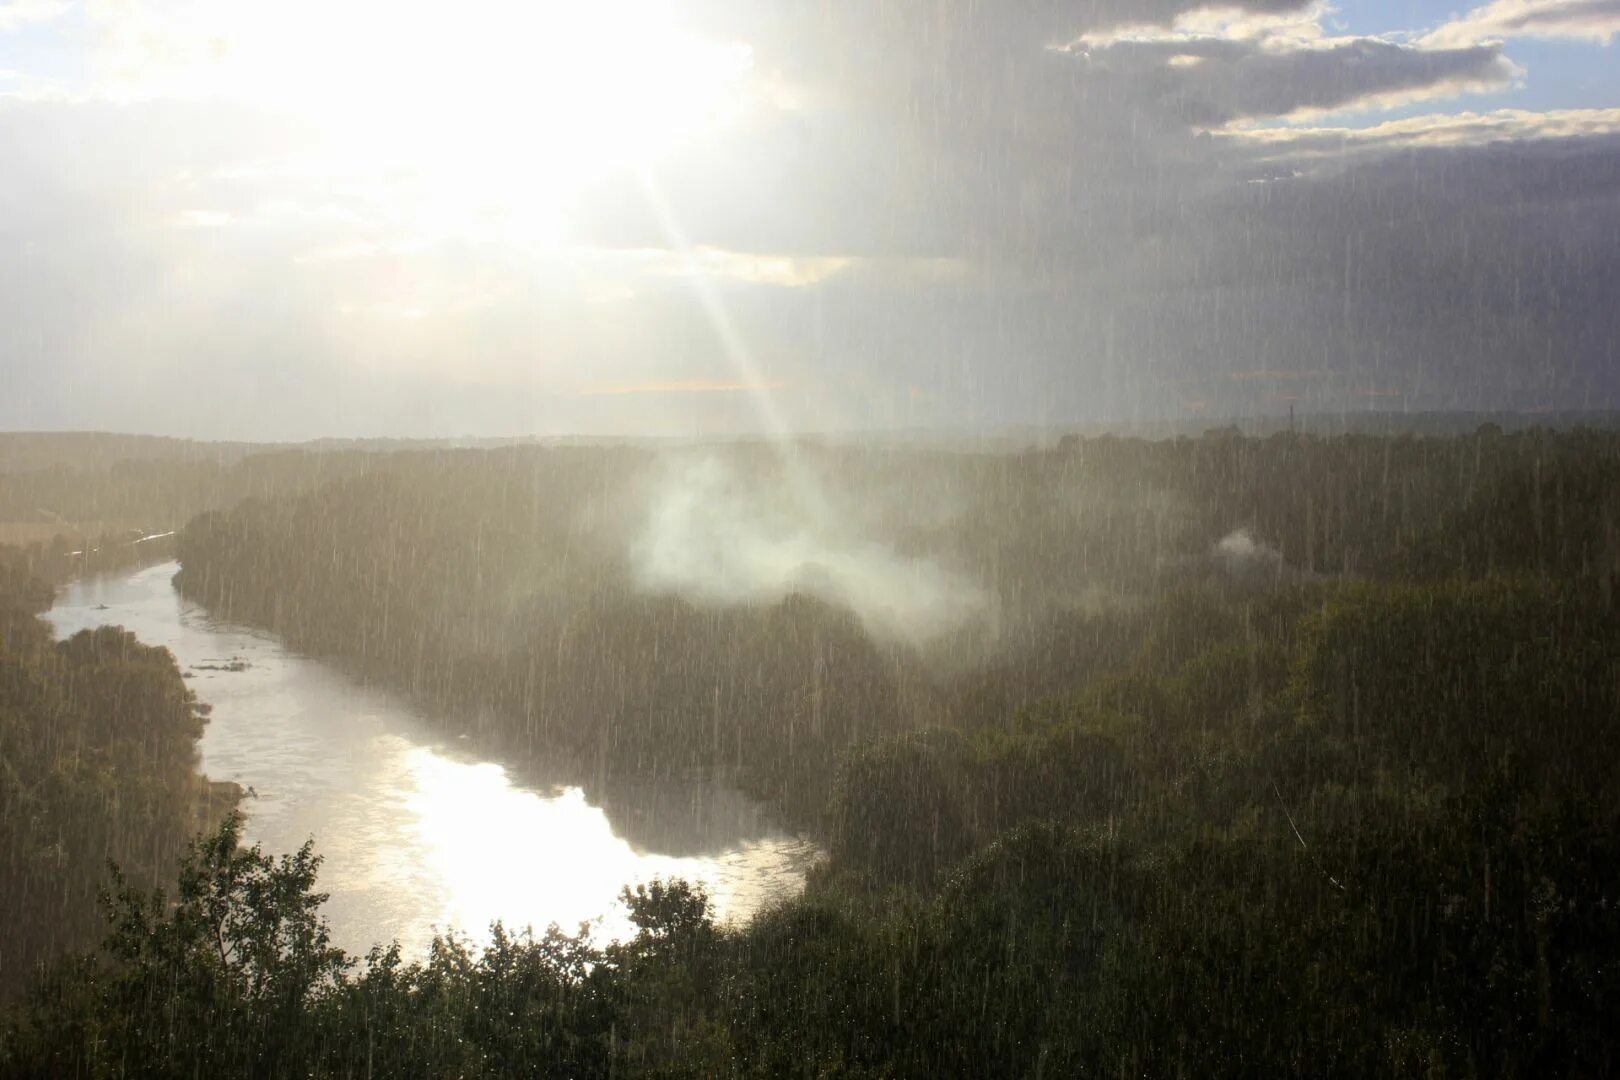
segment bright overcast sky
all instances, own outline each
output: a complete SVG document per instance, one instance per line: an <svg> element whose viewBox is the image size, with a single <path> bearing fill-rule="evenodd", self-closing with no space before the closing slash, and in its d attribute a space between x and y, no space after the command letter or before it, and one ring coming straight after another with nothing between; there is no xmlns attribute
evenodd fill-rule
<svg viewBox="0 0 1620 1080"><path fill-rule="evenodd" d="M1417 0L1333 6L1262 0L1216 11L1170 0L602 0L579 3L393 0L0 0L0 427L127 430L219 438L953 427L1333 410L1620 408L1620 0L1501 0L1467 12Z"/></svg>

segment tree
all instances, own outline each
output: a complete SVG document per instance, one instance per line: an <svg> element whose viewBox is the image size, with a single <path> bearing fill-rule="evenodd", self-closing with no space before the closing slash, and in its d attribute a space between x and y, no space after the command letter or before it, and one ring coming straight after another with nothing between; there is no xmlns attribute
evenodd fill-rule
<svg viewBox="0 0 1620 1080"><path fill-rule="evenodd" d="M242 817L233 811L212 835L194 842L181 865L176 901L171 905L162 891L135 890L114 868L114 889L103 897L110 929L101 957L67 970L42 986L10 1053L34 1062L42 1075L98 1075L122 1062L139 1064L139 1075L307 1075L301 1064L319 1051L319 1040L310 1037L311 1005L324 993L341 987L349 959L330 944L327 928L317 911L327 896L313 890L320 861L311 844L278 859L240 845Z"/></svg>

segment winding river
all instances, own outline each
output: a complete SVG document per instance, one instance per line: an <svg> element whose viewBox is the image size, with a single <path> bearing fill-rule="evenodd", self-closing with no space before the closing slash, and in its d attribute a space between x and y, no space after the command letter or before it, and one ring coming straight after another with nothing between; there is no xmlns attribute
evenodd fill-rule
<svg viewBox="0 0 1620 1080"><path fill-rule="evenodd" d="M312 837L323 862L318 887L331 895L324 909L336 944L355 954L396 939L408 955L421 956L435 931L452 929L480 942L496 918L511 928L557 924L569 931L589 921L598 940L625 935L629 925L616 898L623 885L677 875L706 885L721 919L743 919L768 901L796 892L817 852L813 843L778 827L760 806L734 790L706 782L626 784L605 792L536 784L500 764L461 751L402 698L362 684L326 663L289 652L270 634L217 621L172 589L173 562L76 582L65 589L48 617L60 636L103 624L123 625L144 642L168 647L212 714L201 744L202 769L214 780L232 780L247 788L245 838L275 853L291 851Z"/></svg>

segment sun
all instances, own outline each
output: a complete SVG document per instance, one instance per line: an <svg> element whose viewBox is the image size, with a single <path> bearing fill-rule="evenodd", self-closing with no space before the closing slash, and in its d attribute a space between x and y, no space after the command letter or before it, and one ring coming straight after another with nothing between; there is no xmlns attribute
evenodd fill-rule
<svg viewBox="0 0 1620 1080"><path fill-rule="evenodd" d="M146 24L120 23L125 42L112 35L107 74L133 90L247 102L297 119L315 140L302 165L311 173L382 183L391 191L364 194L428 231L462 226L525 229L540 236L558 229L570 203L603 177L654 165L679 148L737 118L753 58L747 45L703 39L683 28L669 0L455 0L286 0L275 4L210 1L143 10Z"/></svg>

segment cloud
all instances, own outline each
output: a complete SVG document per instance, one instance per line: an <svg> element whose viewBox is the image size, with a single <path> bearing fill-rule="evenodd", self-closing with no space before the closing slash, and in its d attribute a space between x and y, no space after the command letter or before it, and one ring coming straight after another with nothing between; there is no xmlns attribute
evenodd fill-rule
<svg viewBox="0 0 1620 1080"><path fill-rule="evenodd" d="M1387 108L1500 87L1510 82L1517 71L1495 45L1446 49L1420 48L1372 38L1339 39L1315 43L1278 45L1275 41L1200 38L1171 40L1120 40L1108 45L1079 47L1077 59L1104 69L1105 75L1131 80L1133 100L1156 102L1165 113L1193 127L1215 128L1238 120L1292 118L1356 108ZM1196 65L1174 62L1194 58Z"/></svg>
<svg viewBox="0 0 1620 1080"><path fill-rule="evenodd" d="M1321 9L1298 4L1255 5L1247 20L1204 13L1196 5L1164 4L1158 37L1083 38L1084 25L1115 26L1134 6L940 5L902 3L821 7L755 2L744 13L720 4L734 21L709 27L751 41L759 71L796 89L779 108L774 90L732 134L658 170L659 187L693 242L733 251L829 258L932 259L1040 265L1081 250L1108 266L1230 179L1220 147L1198 137L1207 130L1365 108L1390 108L1509 85L1519 74L1495 44L1441 50L1370 37L1334 38L1320 33ZM600 184L575 208L571 234L579 243L642 247L666 244L664 223L648 209L638 180Z"/></svg>
<svg viewBox="0 0 1620 1080"><path fill-rule="evenodd" d="M11 33L36 24L52 21L65 15L73 6L67 0L11 0L0 4L0 34Z"/></svg>
<svg viewBox="0 0 1620 1080"><path fill-rule="evenodd" d="M1344 166L1359 160L1404 152L1479 147L1495 144L1577 140L1600 140L1620 134L1620 108L1537 111L1506 109L1483 113L1466 112L1445 116L1419 116L1354 128L1287 126L1225 131L1222 136L1254 163L1285 163L1295 167L1285 175L1295 179L1305 174L1299 170L1330 165Z"/></svg>
<svg viewBox="0 0 1620 1080"><path fill-rule="evenodd" d="M882 4L830 4L814 6L758 0L695 0L687 6L686 20L703 33L749 41L763 61L795 76L839 66L852 72L893 44L906 46L888 53L891 65L920 65L969 51L1026 56L1035 49L1071 42L1081 35L1122 27L1166 27L1193 15L1233 25L1290 20L1319 6L1310 0L1093 0L1078 5L1070 0L1023 0L1016 4L960 4L945 0L891 0Z"/></svg>
<svg viewBox="0 0 1620 1080"><path fill-rule="evenodd" d="M172 219L175 226L181 228L221 228L229 225L235 220L232 214L224 211L205 209L186 209L178 212Z"/></svg>
<svg viewBox="0 0 1620 1080"><path fill-rule="evenodd" d="M695 274L733 279L740 282L787 288L800 288L815 285L848 268L854 260L844 257L805 257L730 251L709 247L698 247L688 252L673 252L660 248L638 253L649 264L650 272L680 275Z"/></svg>
<svg viewBox="0 0 1620 1080"><path fill-rule="evenodd" d="M1260 370L1228 372L1222 373L1221 378L1238 381L1287 382L1294 381L1334 378L1334 373L1320 370L1294 371L1259 369Z"/></svg>
<svg viewBox="0 0 1620 1080"><path fill-rule="evenodd" d="M749 381L717 379L684 379L676 380L614 381L582 384L577 391L581 396L602 396L660 394L705 394L754 393L784 389L786 384L778 380Z"/></svg>
<svg viewBox="0 0 1620 1080"><path fill-rule="evenodd" d="M1322 3L1297 4L1290 9L1261 10L1230 7L1205 7L1186 10L1167 20L1118 23L1099 29L1089 29L1070 42L1070 49L1084 49L1105 47L1122 42L1148 42L1152 43L1208 40L1288 42L1295 46L1323 40L1328 36L1322 22L1329 9Z"/></svg>
<svg viewBox="0 0 1620 1080"><path fill-rule="evenodd" d="M1563 39L1609 44L1620 31L1620 0L1497 0L1442 25L1422 37L1420 43L1432 47L1456 47L1515 38Z"/></svg>
<svg viewBox="0 0 1620 1080"><path fill-rule="evenodd" d="M206 39L181 26L186 84L150 79L121 106L80 98L0 102L0 334L15 392L0 402L0 424L129 427L131 417L192 432L316 435L372 417L383 431L720 431L759 426L750 393L674 388L731 385L724 348L770 372L778 408L792 427L912 427L1152 418L1197 400L1209 417L1268 408L1282 386L1308 411L1401 400L1416 408L1620 404L1620 329L1610 298L1620 290L1620 113L1609 108L1413 115L1419 108L1458 110L1472 91L1516 88L1521 75L1497 36L1342 35L1320 5L1263 2L1221 11L1183 2L799 4L786 0L693 0L690 26L753 56L738 117L641 171L602 176L567 201L535 183L545 172L487 168L529 131L476 110L465 93L411 99L435 110L436 127L478 132L452 166L380 167L367 145L331 146L275 109L206 96ZM727 342L690 284L696 273L729 324ZM649 177L685 238L681 244L646 195ZM529 226L555 209L557 235Z"/></svg>

